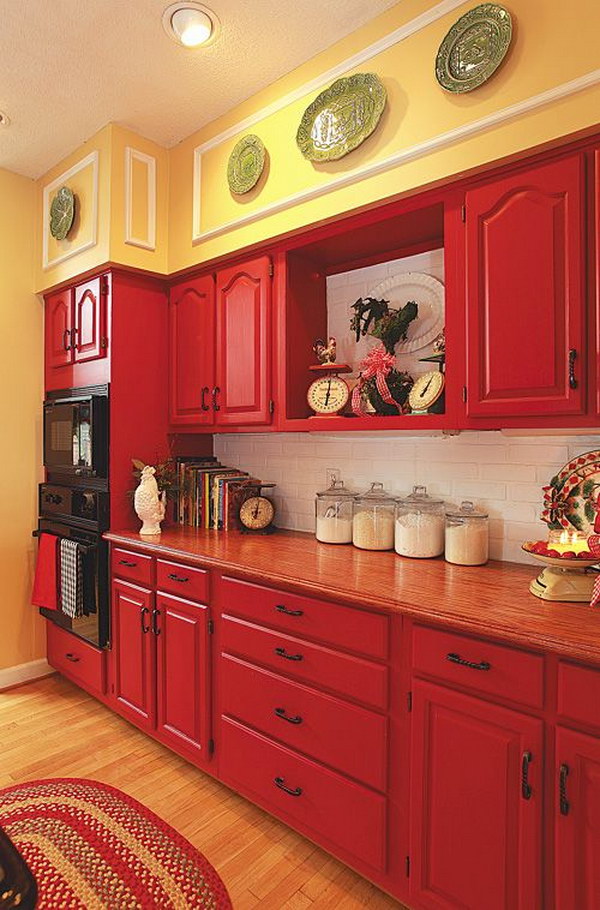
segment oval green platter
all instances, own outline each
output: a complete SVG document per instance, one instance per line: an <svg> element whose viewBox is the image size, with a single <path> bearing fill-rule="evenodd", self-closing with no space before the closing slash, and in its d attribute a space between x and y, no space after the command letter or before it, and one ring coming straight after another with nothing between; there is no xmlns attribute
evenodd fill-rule
<svg viewBox="0 0 600 910"><path fill-rule="evenodd" d="M470 10L457 20L448 32L440 45L436 59L435 70L437 80L443 88L452 93L465 93L476 89L488 80L498 68L504 59L512 40L512 22L510 14L504 7L491 3L484 3Z"/></svg>
<svg viewBox="0 0 600 910"><path fill-rule="evenodd" d="M60 241L66 238L72 226L75 212L75 198L72 190L68 186L64 186L59 189L50 206L50 232L53 237Z"/></svg>
<svg viewBox="0 0 600 910"><path fill-rule="evenodd" d="M377 76L371 73L359 73L337 80L320 94L304 111L296 136L297 145L306 159L318 162L338 160L359 146L375 130L386 104L386 90Z"/></svg>
<svg viewBox="0 0 600 910"><path fill-rule="evenodd" d="M238 141L229 158L227 172L228 183L231 191L237 195L241 195L251 190L257 183L264 169L266 151L262 140L254 134L248 134Z"/></svg>

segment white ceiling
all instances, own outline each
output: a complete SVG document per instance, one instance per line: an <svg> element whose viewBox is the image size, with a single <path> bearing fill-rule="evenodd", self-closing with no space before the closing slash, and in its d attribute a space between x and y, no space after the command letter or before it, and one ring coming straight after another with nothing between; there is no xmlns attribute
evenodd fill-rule
<svg viewBox="0 0 600 910"><path fill-rule="evenodd" d="M160 16L172 0L0 0L0 109L12 119L9 127L0 129L0 167L37 178L110 121L120 123L165 146L170 147L394 4L392 0L206 0L222 22L220 37L210 46L195 51L183 49L165 35Z"/></svg>

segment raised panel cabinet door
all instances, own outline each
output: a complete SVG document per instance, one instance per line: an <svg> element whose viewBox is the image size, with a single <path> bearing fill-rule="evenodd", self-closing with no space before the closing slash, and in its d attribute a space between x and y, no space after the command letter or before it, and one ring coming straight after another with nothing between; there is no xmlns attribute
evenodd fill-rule
<svg viewBox="0 0 600 910"><path fill-rule="evenodd" d="M439 910L531 910L542 906L541 860L543 763L542 759L543 721L430 683L416 682L413 691L413 717L411 775L410 863L410 892L417 907Z"/></svg>
<svg viewBox="0 0 600 910"><path fill-rule="evenodd" d="M75 319L73 348L74 348L74 362L85 362L102 358L106 356L108 342L106 334L106 300L108 293L108 276L100 276L74 288L74 303Z"/></svg>
<svg viewBox="0 0 600 910"><path fill-rule="evenodd" d="M556 734L555 801L555 862L556 904L557 910L596 910L600 905L600 739L559 727Z"/></svg>
<svg viewBox="0 0 600 910"><path fill-rule="evenodd" d="M157 729L177 746L208 758L208 748L210 713L208 629L208 607L158 592L156 596L156 607L158 612L157 631Z"/></svg>
<svg viewBox="0 0 600 910"><path fill-rule="evenodd" d="M272 351L271 328L271 259L264 256L238 266L223 270L217 274L217 400L216 423L235 425L266 424L271 421L271 363Z"/></svg>
<svg viewBox="0 0 600 910"><path fill-rule="evenodd" d="M72 362L73 356L72 336L73 322L73 298L71 288L46 297L45 305L45 345L46 369L50 370L68 365Z"/></svg>
<svg viewBox="0 0 600 910"><path fill-rule="evenodd" d="M215 283L212 275L177 283L171 288L169 303L170 400L170 422L175 425L210 425L214 423L215 375Z"/></svg>
<svg viewBox="0 0 600 910"><path fill-rule="evenodd" d="M155 636L152 631L153 596L151 592L117 580L112 582L112 631L113 695L120 711L128 716L139 726L150 731L155 728L156 706L156 671Z"/></svg>
<svg viewBox="0 0 600 910"><path fill-rule="evenodd" d="M582 414L586 403L584 187L584 156L578 155L515 174L466 192L467 297L467 413L469 417L527 417Z"/></svg>

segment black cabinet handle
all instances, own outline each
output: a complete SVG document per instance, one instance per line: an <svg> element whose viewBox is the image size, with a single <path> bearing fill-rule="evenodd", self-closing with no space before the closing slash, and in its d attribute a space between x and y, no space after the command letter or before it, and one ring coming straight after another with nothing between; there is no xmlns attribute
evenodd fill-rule
<svg viewBox="0 0 600 910"><path fill-rule="evenodd" d="M491 665L488 661L472 662L460 657L458 654L451 652L446 655L446 660L459 665L476 670L483 671L488 671L491 669Z"/></svg>
<svg viewBox="0 0 600 910"><path fill-rule="evenodd" d="M161 630L158 627L158 619L161 611L155 608L152 612L152 631L156 636L160 635Z"/></svg>
<svg viewBox="0 0 600 910"><path fill-rule="evenodd" d="M128 567L135 567L137 566L137 562L132 562L125 559L121 559L120 561L119 559L119 565L122 565Z"/></svg>
<svg viewBox="0 0 600 910"><path fill-rule="evenodd" d="M288 660L295 661L303 661L303 655L299 654L291 655L286 652L285 648L281 647L277 647L273 650L276 655Z"/></svg>
<svg viewBox="0 0 600 910"><path fill-rule="evenodd" d="M275 610L281 613L289 616L298 617L304 615L304 610L292 610L281 604L275 605Z"/></svg>
<svg viewBox="0 0 600 910"><path fill-rule="evenodd" d="M289 723L297 725L301 724L303 720L301 716L297 715L293 716L288 715L285 709L279 707L274 709L274 712L276 716L288 722Z"/></svg>
<svg viewBox="0 0 600 910"><path fill-rule="evenodd" d="M71 662L75 663L80 661L80 658L71 653L66 653L66 659L70 661Z"/></svg>
<svg viewBox="0 0 600 910"><path fill-rule="evenodd" d="M220 387L215 386L212 391L212 406L214 411L220 411L220 406L217 401L218 396L220 392Z"/></svg>
<svg viewBox="0 0 600 910"><path fill-rule="evenodd" d="M77 350L78 348L78 344L76 338L77 338L77 334L80 330L76 327L71 330L71 343L73 350Z"/></svg>
<svg viewBox="0 0 600 910"><path fill-rule="evenodd" d="M144 634L150 632L150 626L145 625L145 615L151 612L147 607L142 607L140 613L141 629Z"/></svg>
<svg viewBox="0 0 600 910"><path fill-rule="evenodd" d="M210 408L206 401L205 397L209 392L209 386L204 386L201 391L201 411L208 411Z"/></svg>
<svg viewBox="0 0 600 910"><path fill-rule="evenodd" d="M577 350L573 348L569 350L568 359L569 381L569 389L577 389L578 385L577 379L575 375L575 362L577 358Z"/></svg>
<svg viewBox="0 0 600 910"><path fill-rule="evenodd" d="M63 347L66 353L71 349L71 343L67 344L67 339L70 339L71 335L71 330L65 329L63 333Z"/></svg>
<svg viewBox="0 0 600 910"><path fill-rule="evenodd" d="M532 788L529 782L528 776L529 774L529 767L533 759L531 751L525 751L522 756L521 773L521 794L523 799L528 800L532 797Z"/></svg>
<svg viewBox="0 0 600 910"><path fill-rule="evenodd" d="M169 573L168 576L169 579L182 583L186 583L189 581L189 577L181 576L180 576L175 573Z"/></svg>
<svg viewBox="0 0 600 910"><path fill-rule="evenodd" d="M287 787L285 784L285 779L281 777L277 776L274 780L275 785L286 793L290 795L295 797L299 797L303 792L302 788L298 787L292 789Z"/></svg>
<svg viewBox="0 0 600 910"><path fill-rule="evenodd" d="M570 804L567 798L567 780L569 772L568 764L562 763L559 770L559 804L560 814L565 816L568 815L570 808Z"/></svg>

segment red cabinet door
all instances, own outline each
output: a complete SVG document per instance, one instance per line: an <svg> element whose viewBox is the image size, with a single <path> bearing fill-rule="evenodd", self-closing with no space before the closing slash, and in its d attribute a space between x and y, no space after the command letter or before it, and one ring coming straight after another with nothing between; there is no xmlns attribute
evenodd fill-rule
<svg viewBox="0 0 600 910"><path fill-rule="evenodd" d="M106 298L108 291L108 276L99 276L74 288L74 337L73 346L75 363L99 359L106 356L107 347L106 326Z"/></svg>
<svg viewBox="0 0 600 910"><path fill-rule="evenodd" d="M415 904L422 908L478 910L530 910L541 905L542 759L542 721L433 684L416 682L413 694L413 728L411 781L410 888ZM527 791L522 777L528 754Z"/></svg>
<svg viewBox="0 0 600 910"><path fill-rule="evenodd" d="M594 155L595 195L595 235L594 258L594 272L596 300L595 305L595 374L594 379L596 386L596 413L600 418L600 149L596 149Z"/></svg>
<svg viewBox="0 0 600 910"><path fill-rule="evenodd" d="M176 425L211 425L214 421L216 400L215 385L215 289L213 276L205 276L176 284L171 288L169 305L170 391L170 422Z"/></svg>
<svg viewBox="0 0 600 910"><path fill-rule="evenodd" d="M73 318L73 298L71 289L67 289L48 296L45 301L45 348L46 370L51 371L71 364L73 357L72 340Z"/></svg>
<svg viewBox="0 0 600 910"><path fill-rule="evenodd" d="M267 424L271 419L271 281L272 266L269 257L263 256L238 266L223 270L217 274L217 363L218 409L216 416L216 423L234 425Z"/></svg>
<svg viewBox="0 0 600 910"><path fill-rule="evenodd" d="M556 854L555 862L556 902L557 910L596 910L600 905L600 739L557 727L555 780L556 790L555 813L555 832Z"/></svg>
<svg viewBox="0 0 600 910"><path fill-rule="evenodd" d="M208 623L208 607L171 596L158 593L155 600L158 613L157 631L157 728L162 735L176 746L208 759L208 746L210 713Z"/></svg>
<svg viewBox="0 0 600 910"><path fill-rule="evenodd" d="M152 631L153 595L148 591L115 579L112 584L112 639L113 695L120 712L132 719L137 725L149 731L155 729L156 703L156 673L155 636Z"/></svg>
<svg viewBox="0 0 600 910"><path fill-rule="evenodd" d="M570 415L582 413L585 405L586 369L585 335L584 160L578 155L502 178L466 193L467 299L467 413L469 417L524 417Z"/></svg>

